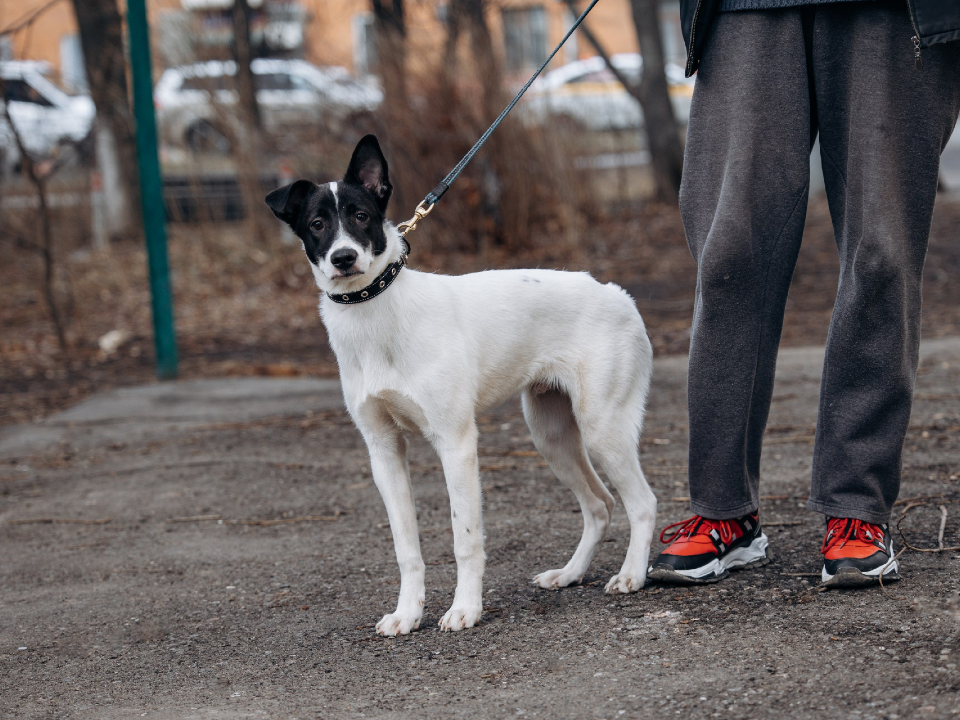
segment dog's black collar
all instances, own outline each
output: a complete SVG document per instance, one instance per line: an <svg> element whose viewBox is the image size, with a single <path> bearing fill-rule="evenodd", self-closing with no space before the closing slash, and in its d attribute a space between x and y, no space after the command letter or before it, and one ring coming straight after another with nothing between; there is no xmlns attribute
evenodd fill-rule
<svg viewBox="0 0 960 720"><path fill-rule="evenodd" d="M360 290L344 294L334 294L328 293L328 297L333 301L340 304L355 304L367 301L377 296L386 290L398 275L405 263L405 256L401 255L398 261L390 264L371 284Z"/></svg>

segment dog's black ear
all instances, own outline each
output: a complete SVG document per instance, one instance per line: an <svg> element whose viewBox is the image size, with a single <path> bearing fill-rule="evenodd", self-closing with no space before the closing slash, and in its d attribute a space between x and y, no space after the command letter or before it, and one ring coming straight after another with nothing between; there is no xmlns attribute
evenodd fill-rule
<svg viewBox="0 0 960 720"><path fill-rule="evenodd" d="M295 231L303 202L311 190L317 187L313 182L306 180L299 180L292 184L273 191L265 197L265 201L277 218L287 223Z"/></svg>
<svg viewBox="0 0 960 720"><path fill-rule="evenodd" d="M388 203L392 192L392 186L389 181L387 162L382 152L376 137L369 133L361 139L355 149L343 182L346 184L359 185L371 191L377 200L381 212L385 212Z"/></svg>

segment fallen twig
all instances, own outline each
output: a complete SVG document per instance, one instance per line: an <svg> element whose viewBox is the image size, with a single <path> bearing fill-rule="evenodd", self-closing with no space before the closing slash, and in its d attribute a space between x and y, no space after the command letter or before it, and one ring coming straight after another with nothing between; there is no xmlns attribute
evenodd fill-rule
<svg viewBox="0 0 960 720"><path fill-rule="evenodd" d="M960 400L960 394L923 393L918 393L914 394L914 400L930 400L934 401L951 400Z"/></svg>
<svg viewBox="0 0 960 720"><path fill-rule="evenodd" d="M781 572L780 574L785 576L800 577L812 577L821 578L822 574L818 572Z"/></svg>
<svg viewBox="0 0 960 720"><path fill-rule="evenodd" d="M763 440L763 445L791 444L806 443L813 444L815 438L815 434L801 433L779 437L768 437Z"/></svg>
<svg viewBox="0 0 960 720"><path fill-rule="evenodd" d="M941 552L945 549L943 543L946 523L948 514L945 505L938 506L941 513L941 521L938 534L938 548Z"/></svg>
<svg viewBox="0 0 960 720"><path fill-rule="evenodd" d="M89 520L65 518L40 518L18 519L7 521L9 525L46 524L67 524L90 525L102 525L111 522L112 518L108 518Z"/></svg>
<svg viewBox="0 0 960 720"><path fill-rule="evenodd" d="M946 503L951 504L957 502L954 500L945 500L946 496L942 493L937 495L919 496L908 498L902 498L897 500L894 504L894 506L901 505L909 505L920 502L930 500L941 500Z"/></svg>
<svg viewBox="0 0 960 720"><path fill-rule="evenodd" d="M791 500L801 500L805 498L803 496L783 495L768 495L766 496L760 496L759 500L764 501ZM688 502L691 498L688 496L676 496L671 498L671 502ZM647 474L653 474L648 471Z"/></svg>
<svg viewBox="0 0 960 720"><path fill-rule="evenodd" d="M167 523L187 523L196 522L215 521L221 519L221 515L217 514L218 515L204 515L180 517L174 517L166 520Z"/></svg>
<svg viewBox="0 0 960 720"><path fill-rule="evenodd" d="M544 461L540 461L540 462L522 465L510 464L504 464L482 465L479 468L480 472L493 472L515 470L521 470L526 469L532 466L539 467L549 467L548 463Z"/></svg>
<svg viewBox="0 0 960 720"><path fill-rule="evenodd" d="M221 524L232 525L261 526L269 526L317 521L334 521L347 513L338 509L333 515L315 515L268 519L223 519L221 515L204 515L170 518L165 521L169 523L184 523L216 521Z"/></svg>
<svg viewBox="0 0 960 720"><path fill-rule="evenodd" d="M892 600L896 600L897 598L889 593L884 586L883 581L883 570L882 568L879 577L878 575L879 585L881 590L885 596ZM908 548L904 547L894 557L887 565L894 563Z"/></svg>
<svg viewBox="0 0 960 720"><path fill-rule="evenodd" d="M798 526L803 524L803 520L790 520L770 521L764 520L762 524L768 526Z"/></svg>
<svg viewBox="0 0 960 720"><path fill-rule="evenodd" d="M903 510L897 524L897 529L903 541L905 548L916 552L929 553L940 553L945 552L960 551L960 546L951 546L947 547L943 546L943 534L945 529L946 517L946 510L945 505L940 505L941 513L941 524L937 548L919 548L911 544L906 537L901 525L908 512L913 509L919 507L929 506L933 504L929 502L914 502L907 505Z"/></svg>
<svg viewBox="0 0 960 720"><path fill-rule="evenodd" d="M344 416L346 411L340 410L319 411L306 416L271 416L254 420L205 424L193 427L190 431L245 430L259 427L282 426L308 428L315 424L324 422L338 416Z"/></svg>
<svg viewBox="0 0 960 720"><path fill-rule="evenodd" d="M687 472L689 467L685 466L664 466L648 468L644 471L646 475L657 476L668 476Z"/></svg>
<svg viewBox="0 0 960 720"><path fill-rule="evenodd" d="M335 521L347 513L338 510L332 515L318 515L302 516L287 518L269 519L229 520L223 522L226 524L237 524L251 526L269 526L317 521Z"/></svg>

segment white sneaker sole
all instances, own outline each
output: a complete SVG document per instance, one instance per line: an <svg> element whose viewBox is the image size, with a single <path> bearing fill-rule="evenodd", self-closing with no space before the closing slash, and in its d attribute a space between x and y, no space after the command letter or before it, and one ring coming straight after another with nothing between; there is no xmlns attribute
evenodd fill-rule
<svg viewBox="0 0 960 720"><path fill-rule="evenodd" d="M660 568L652 567L648 569L648 578L658 581L680 583L709 583L716 582L724 578L730 570L746 569L760 567L770 562L767 552L769 542L767 536L762 533L750 545L735 549L723 557L715 559L706 565L689 570Z"/></svg>
<svg viewBox="0 0 960 720"><path fill-rule="evenodd" d="M840 568L834 575L828 573L825 566L822 568L821 579L824 586L833 587L858 587L876 585L882 575L884 581L895 581L899 579L897 559L891 559L887 564L865 572L853 567Z"/></svg>

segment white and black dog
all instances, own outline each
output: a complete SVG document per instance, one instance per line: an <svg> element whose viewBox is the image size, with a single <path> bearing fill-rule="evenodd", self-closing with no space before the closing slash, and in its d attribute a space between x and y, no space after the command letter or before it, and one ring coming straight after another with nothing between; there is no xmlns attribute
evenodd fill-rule
<svg viewBox="0 0 960 720"><path fill-rule="evenodd" d="M266 204L300 236L321 292L320 312L339 365L346 406L368 446L374 480L386 506L402 576L397 611L384 616L376 626L381 635L407 634L418 627L423 613L425 569L420 550L416 513L406 454L405 431L421 431L440 456L449 494L458 578L453 604L439 622L444 631L474 627L482 614L482 580L485 559L477 446L476 415L520 392L524 415L536 446L559 479L574 491L582 510L584 529L579 545L565 567L539 573L533 580L544 589L579 584L606 534L615 502L590 463L593 456L620 494L630 523L630 542L622 568L606 585L607 592L633 592L643 587L658 504L640 468L638 445L652 367L652 350L642 320L631 298L619 286L598 283L587 274L542 270L489 271L455 277L404 270L405 245L395 226L384 218L391 191L387 163L374 136L368 135L357 145L343 181L319 185L303 179L268 194Z"/></svg>

